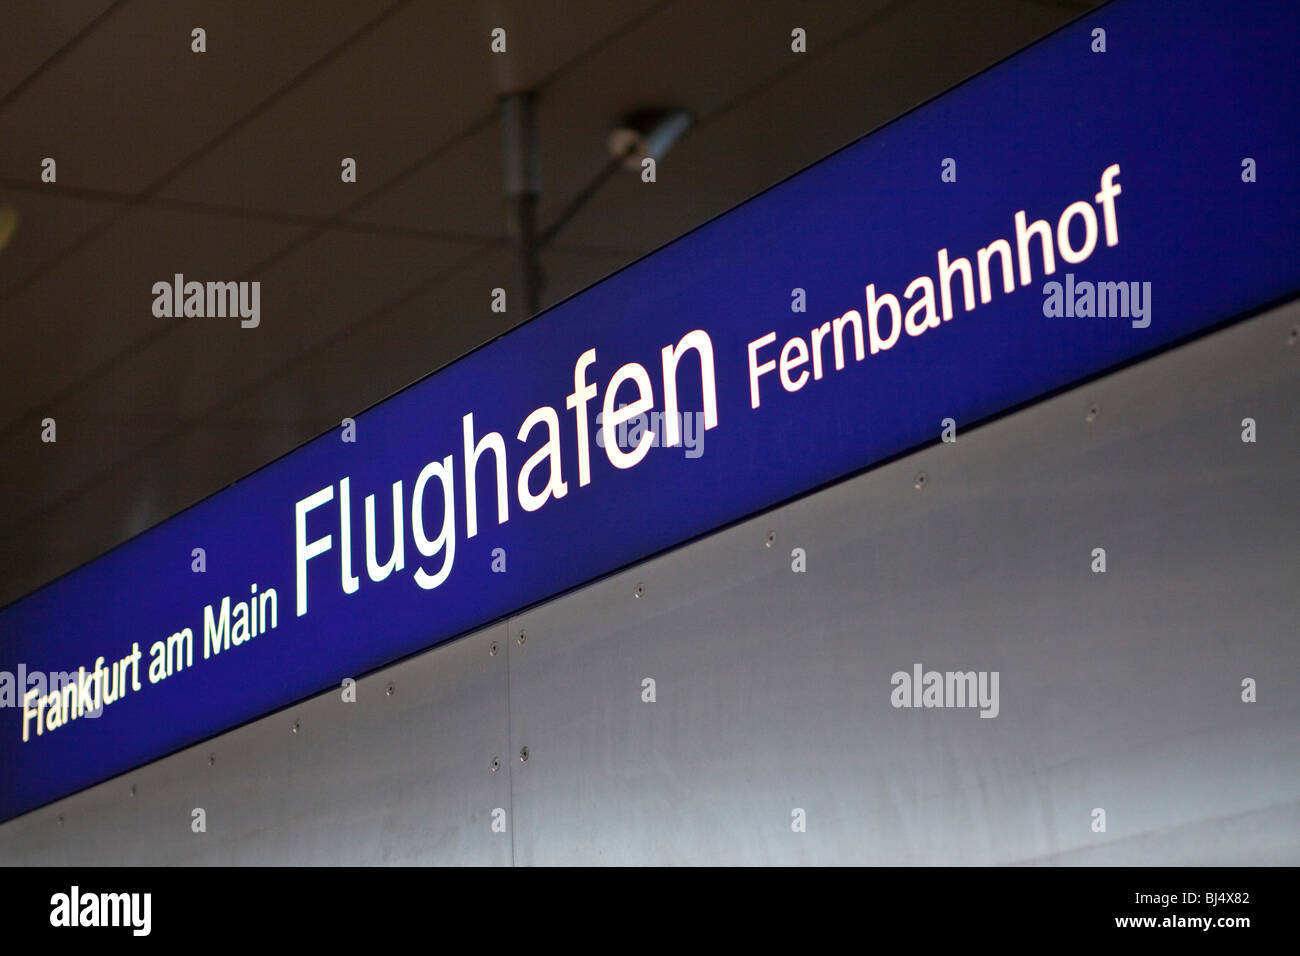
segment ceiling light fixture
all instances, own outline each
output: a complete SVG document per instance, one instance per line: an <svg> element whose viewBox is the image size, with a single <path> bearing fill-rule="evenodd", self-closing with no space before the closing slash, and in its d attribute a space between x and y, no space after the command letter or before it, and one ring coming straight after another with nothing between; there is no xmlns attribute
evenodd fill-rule
<svg viewBox="0 0 1300 956"><path fill-rule="evenodd" d="M688 111L678 110L643 111L629 115L608 135L608 149L612 156L622 160L625 168L638 171L644 158L653 158L657 162L672 148L691 125L694 119Z"/></svg>

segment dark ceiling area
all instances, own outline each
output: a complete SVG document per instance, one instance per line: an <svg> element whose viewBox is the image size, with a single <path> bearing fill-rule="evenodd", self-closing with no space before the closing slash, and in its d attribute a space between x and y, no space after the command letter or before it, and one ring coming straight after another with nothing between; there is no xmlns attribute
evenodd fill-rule
<svg viewBox="0 0 1300 956"><path fill-rule="evenodd" d="M609 162L607 135L630 111L659 107L690 110L695 123L662 162L652 188L632 172L612 175L542 252L543 307L573 293L1098 5L1084 0L464 0L315 0L202 3L173 0L59 0L6 6L0 36L0 309L5 373L0 382L0 604L7 603L188 506L525 319L519 308L493 312L491 291L502 286L519 302L503 189L499 98L514 91L536 90L542 226L552 222ZM178 274L197 280L260 281L260 325L245 330L236 319L159 318L151 287ZM341 181L342 159L356 159L356 183ZM807 52L791 51L793 29L806 30ZM506 30L506 53L489 49L495 28ZM190 49L195 28L205 31L206 52ZM57 441L42 441L44 420L55 420ZM42 181L44 159L55 160L56 181Z"/></svg>

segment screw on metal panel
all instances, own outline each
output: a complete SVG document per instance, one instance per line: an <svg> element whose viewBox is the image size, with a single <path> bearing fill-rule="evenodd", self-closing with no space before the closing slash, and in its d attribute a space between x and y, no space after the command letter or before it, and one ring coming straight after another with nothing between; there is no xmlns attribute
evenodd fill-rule
<svg viewBox="0 0 1300 956"><path fill-rule="evenodd" d="M208 762L209 766L214 766L216 761L215 754L210 754L208 758Z"/></svg>
<svg viewBox="0 0 1300 956"><path fill-rule="evenodd" d="M61 814L59 814L56 819L57 825L64 825L64 816Z"/></svg>
<svg viewBox="0 0 1300 956"><path fill-rule="evenodd" d="M501 763L499 758L494 757L491 762L491 772L495 773L500 769Z"/></svg>
<svg viewBox="0 0 1300 956"><path fill-rule="evenodd" d="M517 636L517 643L522 646L526 643L528 636L526 630L521 630Z"/></svg>
<svg viewBox="0 0 1300 956"><path fill-rule="evenodd" d="M527 762L529 758L529 749L527 746L523 746L520 751L519 758L521 762Z"/></svg>
<svg viewBox="0 0 1300 956"><path fill-rule="evenodd" d="M643 596L645 588L643 583L638 583L634 590L634 597L639 598Z"/></svg>
<svg viewBox="0 0 1300 956"><path fill-rule="evenodd" d="M772 547L776 539L776 533L774 530L770 530L766 536L765 543L765 547L770 548Z"/></svg>
<svg viewBox="0 0 1300 956"><path fill-rule="evenodd" d="M489 656L496 656L499 652L499 643L496 641L492 641L489 646Z"/></svg>
<svg viewBox="0 0 1300 956"><path fill-rule="evenodd" d="M919 471L915 477L914 484L915 489L920 490L924 488L928 481L928 474L924 471Z"/></svg>
<svg viewBox="0 0 1300 956"><path fill-rule="evenodd" d="M1092 422L1096 420L1100 410L1098 404L1094 403L1089 406L1085 419L1086 422Z"/></svg>
<svg viewBox="0 0 1300 956"><path fill-rule="evenodd" d="M290 731L294 734L298 734L300 727L300 720L295 720Z"/></svg>
<svg viewBox="0 0 1300 956"><path fill-rule="evenodd" d="M131 797L135 797L137 793L136 785L132 784L130 788L129 793Z"/></svg>
<svg viewBox="0 0 1300 956"><path fill-rule="evenodd" d="M386 696L393 696L395 689L395 685L390 682L386 688Z"/></svg>

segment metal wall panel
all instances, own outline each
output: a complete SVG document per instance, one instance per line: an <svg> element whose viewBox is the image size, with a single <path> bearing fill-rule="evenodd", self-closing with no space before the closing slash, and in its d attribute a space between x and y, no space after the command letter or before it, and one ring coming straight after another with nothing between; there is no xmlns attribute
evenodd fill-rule
<svg viewBox="0 0 1300 956"><path fill-rule="evenodd" d="M1202 864L1300 863L1300 641L1300 340L1300 306L1293 304L1092 383L679 549L361 681L356 705L332 692L0 826L0 861L11 863L1033 863ZM991 720L970 709L895 709L890 675L920 662L929 670L999 671L999 715ZM207 809L208 832L192 834L190 811ZM1241 701L1241 680L1258 680L1258 703ZM1242 443L1242 418L1256 419L1258 442ZM1106 549L1107 573L1092 573L1092 550ZM1107 832L1092 831L1092 808L1106 809ZM508 833L492 833L491 812L505 810ZM807 572L792 571L792 548L805 549ZM655 680L655 702L643 702L643 679ZM794 810L805 811L806 833L791 829Z"/></svg>
<svg viewBox="0 0 1300 956"><path fill-rule="evenodd" d="M1300 527L1300 345L1290 345L1294 306L1063 395L668 555L518 618L529 639L512 663L512 733L531 758L515 782L517 862L958 863L1080 862L1137 864L1300 862L1300 712L1297 708ZM983 720L973 710L893 708L890 677L918 662L937 670L999 671L1001 713ZM1259 680L1259 702L1240 700L1244 677ZM1241 442L1244 417L1257 420L1258 443ZM656 679L657 703L641 702L644 677ZM793 548L806 549L807 572L792 572ZM1107 811L1107 832L1092 832L1093 808ZM1106 549L1107 573L1090 570L1096 547ZM807 832L791 831L795 808L806 813Z"/></svg>

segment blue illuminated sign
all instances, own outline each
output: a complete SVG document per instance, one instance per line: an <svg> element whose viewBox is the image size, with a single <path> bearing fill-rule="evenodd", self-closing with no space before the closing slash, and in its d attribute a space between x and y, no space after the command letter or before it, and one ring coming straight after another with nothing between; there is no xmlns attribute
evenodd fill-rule
<svg viewBox="0 0 1300 956"><path fill-rule="evenodd" d="M1131 0L1106 6L357 416L354 433L334 430L0 612L0 818L9 818L475 628L718 527L938 439L945 418L959 429L1187 338L1300 291L1300 99L1294 77L1300 50L1296 6L1283 0L1233 4ZM205 571L191 568L196 547L205 549Z"/></svg>

